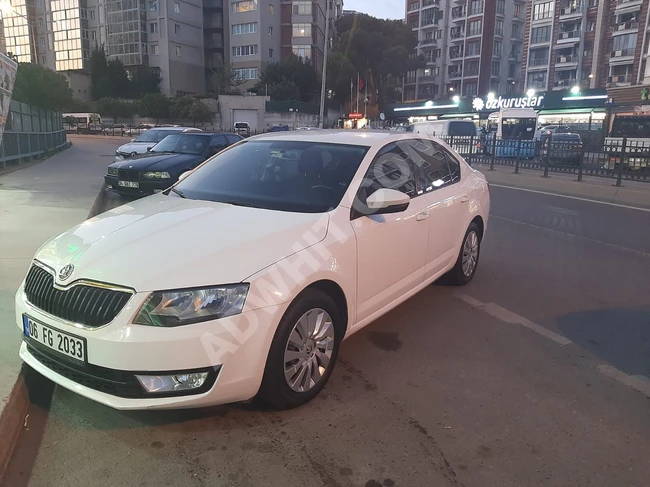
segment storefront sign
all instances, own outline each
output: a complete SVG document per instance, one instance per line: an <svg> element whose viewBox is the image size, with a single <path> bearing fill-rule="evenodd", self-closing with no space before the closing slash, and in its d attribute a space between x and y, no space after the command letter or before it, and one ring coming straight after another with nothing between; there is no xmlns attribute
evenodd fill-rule
<svg viewBox="0 0 650 487"><path fill-rule="evenodd" d="M472 105L474 109L478 111L487 110L498 110L504 108L527 108L540 109L543 104L544 95L537 96L509 97L506 98L500 97L489 97L485 100L481 98L474 98Z"/></svg>
<svg viewBox="0 0 650 487"><path fill-rule="evenodd" d="M361 119L363 118L363 114L358 112L350 112L348 116L349 119Z"/></svg>

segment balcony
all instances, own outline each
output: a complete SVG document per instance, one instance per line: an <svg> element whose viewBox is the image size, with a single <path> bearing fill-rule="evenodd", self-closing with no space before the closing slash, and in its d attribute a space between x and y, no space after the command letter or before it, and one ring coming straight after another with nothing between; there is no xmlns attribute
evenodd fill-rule
<svg viewBox="0 0 650 487"><path fill-rule="evenodd" d="M440 4L440 0L423 0L422 5L424 7L433 6L437 6Z"/></svg>
<svg viewBox="0 0 650 487"><path fill-rule="evenodd" d="M561 32L559 33L558 38L558 42L561 43L579 42L580 41L581 31L579 30L573 30L575 31Z"/></svg>
<svg viewBox="0 0 650 487"><path fill-rule="evenodd" d="M448 73L448 78L451 79L462 78L463 74L461 69L456 70L450 71Z"/></svg>
<svg viewBox="0 0 650 487"><path fill-rule="evenodd" d="M562 79L554 81L554 85L553 83L554 88L567 88L572 87L577 85L577 78L571 78L567 79Z"/></svg>
<svg viewBox="0 0 650 487"><path fill-rule="evenodd" d="M634 22L630 21L631 22L627 22L620 24L616 24L612 26L613 34L614 35L626 33L631 30L634 31L638 31L639 26L639 22L635 21Z"/></svg>
<svg viewBox="0 0 650 487"><path fill-rule="evenodd" d="M477 67L476 69L466 69L465 72L465 77L475 77L479 75L479 71Z"/></svg>
<svg viewBox="0 0 650 487"><path fill-rule="evenodd" d="M459 59L464 57L464 51L462 50L455 50L451 49L449 53L449 58L453 60L455 59Z"/></svg>
<svg viewBox="0 0 650 487"><path fill-rule="evenodd" d="M419 28L419 22L417 21L413 22L412 21L410 25L412 30L418 30Z"/></svg>
<svg viewBox="0 0 650 487"><path fill-rule="evenodd" d="M453 20L458 19L464 19L466 16L466 9L463 7L456 7L452 9L452 15L451 15Z"/></svg>
<svg viewBox="0 0 650 487"><path fill-rule="evenodd" d="M615 86L621 86L628 85L632 83L632 73L620 75L615 75L608 77L607 84L608 87Z"/></svg>
<svg viewBox="0 0 650 487"><path fill-rule="evenodd" d="M560 21L578 18L582 16L583 12L583 7L581 3L580 5L576 6L568 6L560 9L559 16Z"/></svg>
<svg viewBox="0 0 650 487"><path fill-rule="evenodd" d="M424 39L418 42L420 46L425 46L434 45L436 44L436 40L432 38L427 38L429 39Z"/></svg>
<svg viewBox="0 0 650 487"><path fill-rule="evenodd" d="M511 61L518 62L521 60L521 56L519 52L510 52L509 55L509 60Z"/></svg>
<svg viewBox="0 0 650 487"><path fill-rule="evenodd" d="M535 37L531 37L530 44L533 45L542 44L546 44L550 42L550 36L548 36L542 37L539 36Z"/></svg>
<svg viewBox="0 0 650 487"><path fill-rule="evenodd" d="M575 55L561 55L556 58L556 67L558 67L564 65L576 65L579 60L579 57Z"/></svg>
<svg viewBox="0 0 650 487"><path fill-rule="evenodd" d="M467 34L467 37L479 36L482 35L482 29L470 29Z"/></svg>
<svg viewBox="0 0 650 487"><path fill-rule="evenodd" d="M528 64L529 70L540 69L547 69L548 67L549 62L549 58L531 58Z"/></svg>
<svg viewBox="0 0 650 487"><path fill-rule="evenodd" d="M635 53L635 48L627 48L629 49L616 50L610 52L610 61L633 61Z"/></svg>
<svg viewBox="0 0 650 487"><path fill-rule="evenodd" d="M618 0L615 8L615 12L618 13L621 11L634 10L632 9L639 8L643 4L643 0Z"/></svg>
<svg viewBox="0 0 650 487"><path fill-rule="evenodd" d="M511 34L511 40L516 42L519 41L523 41L523 33L521 32L514 32L514 30Z"/></svg>
<svg viewBox="0 0 650 487"><path fill-rule="evenodd" d="M437 25L435 18L423 18L421 21L421 27L424 27L433 25Z"/></svg>
<svg viewBox="0 0 650 487"><path fill-rule="evenodd" d="M454 41L462 41L464 38L464 29L460 28L452 28L450 31L450 38Z"/></svg>

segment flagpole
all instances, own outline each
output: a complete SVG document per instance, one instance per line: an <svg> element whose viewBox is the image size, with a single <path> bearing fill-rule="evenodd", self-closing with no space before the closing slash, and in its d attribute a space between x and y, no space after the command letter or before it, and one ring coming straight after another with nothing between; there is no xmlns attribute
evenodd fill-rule
<svg viewBox="0 0 650 487"><path fill-rule="evenodd" d="M325 18L326 16L325 38L323 58L322 77L321 94L319 118L319 128L324 128L325 101L326 99L326 85L327 65L329 41L329 27L330 23L329 6L329 1L326 1Z"/></svg>
<svg viewBox="0 0 650 487"><path fill-rule="evenodd" d="M350 112L352 111L353 95L353 87L354 89L353 77L351 77L350 94L350 101L349 106Z"/></svg>
<svg viewBox="0 0 650 487"><path fill-rule="evenodd" d="M356 113L360 112L359 111L359 97L360 91L359 87L360 81L360 72L358 72L357 92L356 109Z"/></svg>

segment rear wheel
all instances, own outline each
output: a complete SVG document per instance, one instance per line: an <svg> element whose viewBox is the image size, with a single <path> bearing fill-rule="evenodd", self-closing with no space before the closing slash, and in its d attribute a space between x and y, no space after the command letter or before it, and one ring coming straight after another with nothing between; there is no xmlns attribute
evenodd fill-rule
<svg viewBox="0 0 650 487"><path fill-rule="evenodd" d="M345 328L341 320L341 314L333 300L326 294L318 290L308 289L302 293L289 308L281 320L270 348L262 383L256 398L266 405L278 409L289 409L306 403L315 397L323 388L331 375L338 355L339 345L342 340Z"/></svg>
<svg viewBox="0 0 650 487"><path fill-rule="evenodd" d="M479 228L476 223L472 222L469 227L466 233L455 265L447 275L448 284L458 286L466 285L472 280L477 269L480 255L481 234Z"/></svg>

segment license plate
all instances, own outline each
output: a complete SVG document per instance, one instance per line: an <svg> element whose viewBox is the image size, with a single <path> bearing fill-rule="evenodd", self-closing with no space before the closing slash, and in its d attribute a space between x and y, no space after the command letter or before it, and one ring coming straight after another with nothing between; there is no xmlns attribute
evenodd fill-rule
<svg viewBox="0 0 650 487"><path fill-rule="evenodd" d="M77 337L44 324L33 319L26 315L23 315L23 328L25 336L32 341L37 342L54 351L74 359L87 362L86 342L84 338Z"/></svg>
<svg viewBox="0 0 650 487"><path fill-rule="evenodd" d="M118 184L118 186L122 187L131 188L139 188L139 184L138 182L126 181L119 181Z"/></svg>

